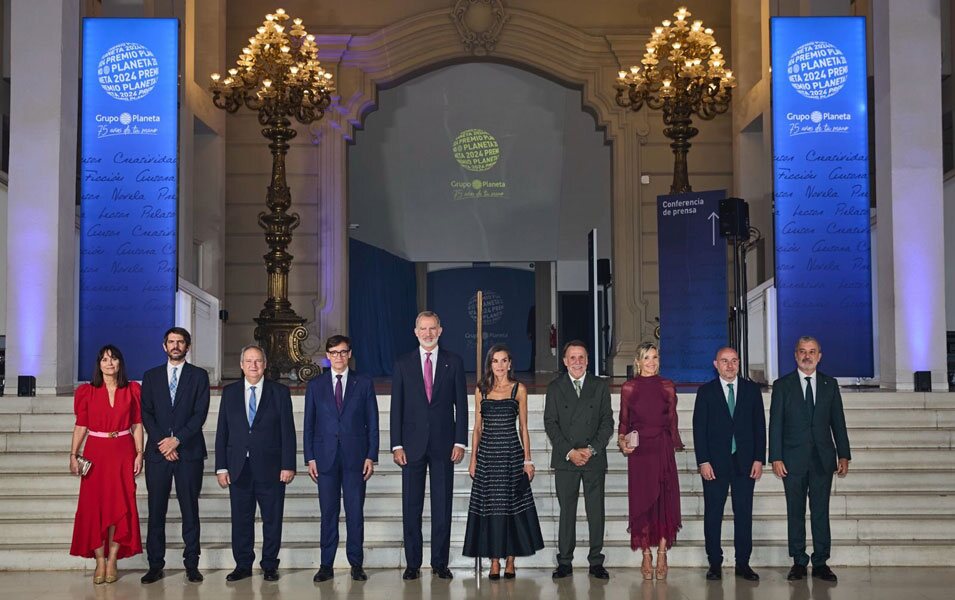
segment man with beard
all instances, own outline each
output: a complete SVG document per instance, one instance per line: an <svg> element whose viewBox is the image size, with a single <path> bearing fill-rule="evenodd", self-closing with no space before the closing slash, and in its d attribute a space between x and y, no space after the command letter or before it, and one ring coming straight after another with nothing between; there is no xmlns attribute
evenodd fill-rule
<svg viewBox="0 0 955 600"><path fill-rule="evenodd" d="M831 538L829 519L829 504L833 472L841 478L847 474L851 457L841 395L836 380L817 371L816 367L822 358L821 345L814 337L804 336L797 341L795 356L798 369L774 381L771 401L769 435L769 457L775 475L783 479L787 508L788 534L788 549L794 563L786 579L791 581L804 579L811 558L806 552L805 519L806 499L808 494L813 543L812 576L831 583L838 579L826 563L830 555Z"/></svg>
<svg viewBox="0 0 955 600"><path fill-rule="evenodd" d="M185 358L191 345L191 334L183 328L173 327L165 333L163 347L168 359L166 364L155 367L144 374L142 385L142 420L148 436L145 452L145 477L148 495L147 557L150 570L140 579L143 584L153 583L164 576L166 540L165 535L166 516L171 487L174 479L182 520L182 534L185 545L183 556L188 581L198 583L204 579L198 568L200 549L200 525L198 507L204 463L207 453L202 427L207 417L210 400L210 386L207 372L186 362Z"/></svg>

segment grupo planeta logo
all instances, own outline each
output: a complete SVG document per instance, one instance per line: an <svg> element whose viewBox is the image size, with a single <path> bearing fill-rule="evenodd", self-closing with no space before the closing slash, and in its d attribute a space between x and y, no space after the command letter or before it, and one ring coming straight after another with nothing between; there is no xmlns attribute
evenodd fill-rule
<svg viewBox="0 0 955 600"><path fill-rule="evenodd" d="M114 99L124 101L136 101L148 95L158 83L159 71L158 61L152 51L139 43L125 42L113 46L102 55L97 68L98 81L105 92Z"/></svg>
<svg viewBox="0 0 955 600"><path fill-rule="evenodd" d="M482 297L482 316L484 325L492 325L497 323L502 319L504 312L504 302L500 295L496 291L490 290L484 290ZM468 314L472 321L477 322L477 296L476 293L469 299L467 310Z"/></svg>
<svg viewBox="0 0 955 600"><path fill-rule="evenodd" d="M848 77L848 62L842 51L831 43L823 41L812 41L799 46L789 59L787 67L788 80L794 89L801 95L807 98L817 100L827 99L838 93L846 84Z"/></svg>
<svg viewBox="0 0 955 600"><path fill-rule="evenodd" d="M500 148L495 138L485 130L479 129L467 129L458 134L452 145L453 154L455 159L462 168L472 172L484 172L495 166L500 156Z"/></svg>

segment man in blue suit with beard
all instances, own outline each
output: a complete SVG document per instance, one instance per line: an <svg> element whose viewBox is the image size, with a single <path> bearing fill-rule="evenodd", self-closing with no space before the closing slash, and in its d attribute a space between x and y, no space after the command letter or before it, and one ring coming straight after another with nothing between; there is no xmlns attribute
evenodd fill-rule
<svg viewBox="0 0 955 600"><path fill-rule="evenodd" d="M304 456L311 479L317 483L321 516L321 567L312 579L317 582L329 581L334 575L333 567L339 539L339 513L343 496L346 519L346 554L351 567L352 580L365 581L367 576L363 569L363 508L367 480L372 476L378 455L379 439L378 408L372 379L348 368L352 342L344 335L334 335L326 340L326 352L331 368L308 384L305 397Z"/></svg>

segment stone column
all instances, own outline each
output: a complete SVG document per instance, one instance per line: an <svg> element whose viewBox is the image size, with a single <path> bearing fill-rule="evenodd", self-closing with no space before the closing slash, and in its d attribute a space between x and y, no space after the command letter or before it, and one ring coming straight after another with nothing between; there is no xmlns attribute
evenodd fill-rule
<svg viewBox="0 0 955 600"><path fill-rule="evenodd" d="M341 128L333 126L332 120L321 123L322 134L318 143L319 174L319 254L318 258L320 281L316 306L316 317L320 330L317 338L310 344L324 349L324 339L334 334L345 334L348 330L348 243L349 235L347 215L347 194L346 141L341 132Z"/></svg>
<svg viewBox="0 0 955 600"><path fill-rule="evenodd" d="M885 387L912 391L915 371L931 370L934 390L947 390L945 295L945 276L942 150L941 128L940 0L912 0L902 3L889 0L873 0L872 9L874 82L876 203L877 207L878 294L881 383Z"/></svg>
<svg viewBox="0 0 955 600"><path fill-rule="evenodd" d="M70 393L75 379L76 311L75 271L77 242L76 179L79 61L80 53L79 0L32 0L11 5L11 69L11 153L9 169L7 304L7 388L15 388L17 375L35 375L39 394Z"/></svg>

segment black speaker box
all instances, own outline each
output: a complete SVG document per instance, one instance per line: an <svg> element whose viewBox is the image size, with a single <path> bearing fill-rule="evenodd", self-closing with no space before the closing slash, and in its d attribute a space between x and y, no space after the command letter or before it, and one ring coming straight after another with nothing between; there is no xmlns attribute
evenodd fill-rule
<svg viewBox="0 0 955 600"><path fill-rule="evenodd" d="M916 371L914 374L914 388L916 392L931 392L932 390L931 371Z"/></svg>
<svg viewBox="0 0 955 600"><path fill-rule="evenodd" d="M33 376L18 376L18 396L23 397L32 397L36 395L36 378Z"/></svg>
<svg viewBox="0 0 955 600"><path fill-rule="evenodd" d="M748 204L745 200L738 198L728 198L720 200L719 208L720 232L721 237L729 237L744 241L748 240L750 236L749 231L750 224L749 217Z"/></svg>
<svg viewBox="0 0 955 600"><path fill-rule="evenodd" d="M597 275L598 285L608 286L612 280L610 265L610 259L598 259L597 264Z"/></svg>

